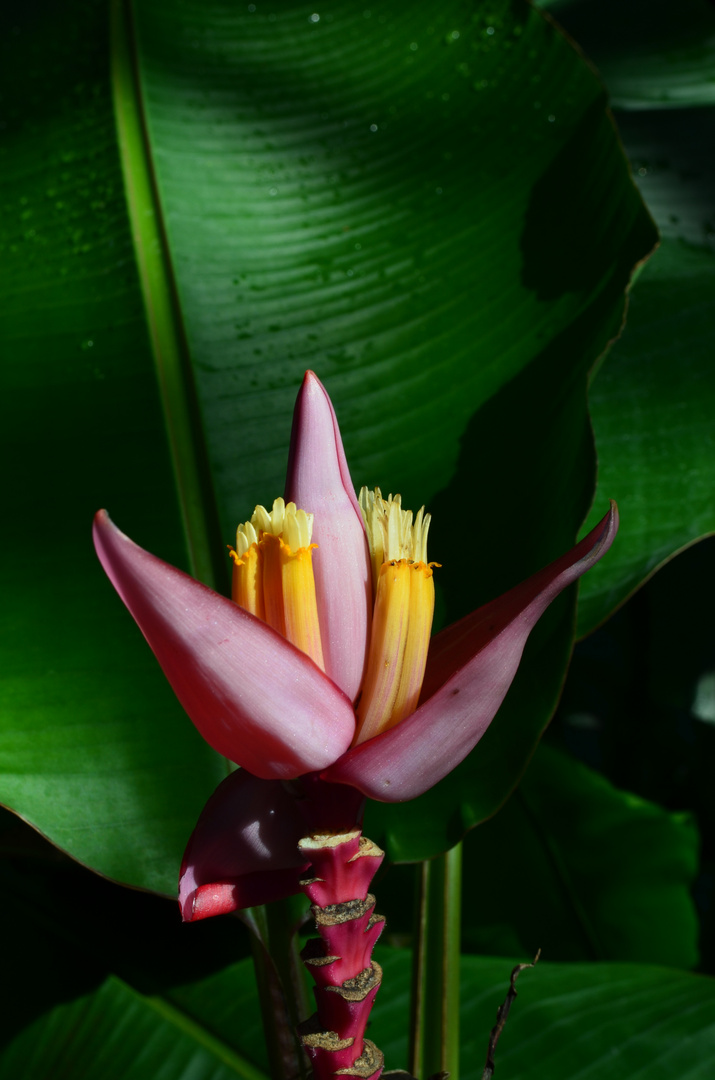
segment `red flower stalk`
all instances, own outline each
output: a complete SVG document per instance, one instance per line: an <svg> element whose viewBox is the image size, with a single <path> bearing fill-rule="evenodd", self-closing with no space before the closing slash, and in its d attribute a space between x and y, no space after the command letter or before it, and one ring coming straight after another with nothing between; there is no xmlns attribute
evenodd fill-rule
<svg viewBox="0 0 715 1080"><path fill-rule="evenodd" d="M319 938L310 940L301 954L315 981L316 1015L300 1025L299 1034L311 1060L316 1080L327 1080L336 1074L378 1078L383 1062L381 1051L363 1035L382 976L381 967L371 959L373 947L384 926L384 917L374 914L375 898L367 890L385 854L356 829L338 835L317 835L300 841L300 851L311 861L310 876L300 883L311 902Z"/></svg>

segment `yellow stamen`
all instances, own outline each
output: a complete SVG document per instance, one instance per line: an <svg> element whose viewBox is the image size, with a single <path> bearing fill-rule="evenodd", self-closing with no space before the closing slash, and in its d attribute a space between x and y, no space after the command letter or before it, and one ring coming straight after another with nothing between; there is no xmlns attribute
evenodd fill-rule
<svg viewBox="0 0 715 1080"><path fill-rule="evenodd" d="M257 505L250 521L238 526L236 548L232 553L234 564L232 597L238 605L260 618L309 656L324 670L311 552L317 546L311 543L313 516L280 498L275 500L271 512Z"/></svg>
<svg viewBox="0 0 715 1080"><path fill-rule="evenodd" d="M413 513L402 509L401 496L389 494L388 499L382 499L380 487L372 491L363 486L359 495L359 502L366 528L372 564L374 592L376 593L381 569L384 563L403 559L413 562L427 562L426 546L431 516L424 513L424 505L413 520Z"/></svg>

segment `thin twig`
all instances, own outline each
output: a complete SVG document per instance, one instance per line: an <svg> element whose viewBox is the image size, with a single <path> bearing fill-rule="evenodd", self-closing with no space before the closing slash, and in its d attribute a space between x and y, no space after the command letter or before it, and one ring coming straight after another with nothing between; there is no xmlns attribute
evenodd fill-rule
<svg viewBox="0 0 715 1080"><path fill-rule="evenodd" d="M538 961L541 953L539 949L532 963L523 963L515 966L511 973L510 980L510 988L504 1001L497 1011L497 1021L491 1032L485 1066L481 1080L492 1080L495 1068L495 1062L494 1057L497 1044L503 1030L512 1004L517 995L515 984L519 975L524 969L533 968Z"/></svg>

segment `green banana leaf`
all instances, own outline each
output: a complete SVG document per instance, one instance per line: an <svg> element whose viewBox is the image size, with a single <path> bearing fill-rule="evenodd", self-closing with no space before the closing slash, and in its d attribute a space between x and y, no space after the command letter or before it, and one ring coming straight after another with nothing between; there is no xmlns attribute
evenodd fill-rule
<svg viewBox="0 0 715 1080"><path fill-rule="evenodd" d="M84 919L70 896L53 898L36 888L47 870L28 872L26 859L22 872L2 876L15 929L5 956L5 970L15 989L0 1019L0 1066L19 1080L40 1080L65 1073L80 1077L146 1078L233 1077L260 1080L267 1065L250 959L235 960L220 972L209 968L222 943L228 957L236 921L226 917L209 926L175 927L157 936L136 923L121 949L107 927L88 938ZM665 1078L676 1056L683 1075L695 1080L707 1078L714 1042L712 980L648 964L553 964L543 961L520 977L517 997L497 1049L497 1065L507 1076L571 1078L580 1069L626 1079L637 1068ZM462 1068L465 1076L479 1078L496 1009L504 999L514 959L466 957L462 958ZM377 952L385 977L371 1020L371 1034L384 1050L388 1067L403 1067L407 1060L407 1019L410 979L410 951L383 947ZM70 865L66 882L86 876L93 900L103 891L127 894ZM173 963L166 963L165 948L172 941ZM38 991L29 999L21 993L30 984ZM42 964L43 978L37 987L36 964ZM130 924L140 911L124 910ZM21 1011L31 999L34 1012Z"/></svg>
<svg viewBox="0 0 715 1080"><path fill-rule="evenodd" d="M715 151L715 102L712 73L715 32L715 12L708 0L690 0L678 8L678 18L664 0L623 4L593 0L557 0L544 5L579 42L606 81L619 130L638 185L661 234L661 245L639 274L631 292L626 329L595 376L588 396L599 458L598 488L585 530L595 524L604 497L618 499L623 525L619 545L606 565L599 566L583 580L579 602L578 635L587 634L673 554L715 530L715 502L712 497L715 450L712 416L715 409L715 375L712 362L712 343L715 336L715 190L712 179Z"/></svg>
<svg viewBox="0 0 715 1080"><path fill-rule="evenodd" d="M468 952L497 955L541 952L546 960L626 960L692 969L698 962L698 921L692 895L698 868L699 834L690 815L668 812L627 792L617 790L601 776L545 743L537 751L518 789L499 814L465 838L464 867L463 942ZM487 891L482 887L486 872L492 884Z"/></svg>
<svg viewBox="0 0 715 1080"><path fill-rule="evenodd" d="M539 13L520 4L364 9L333 1L318 14L295 2L276 9L142 3L107 10L101 3L70 5L33 23L21 14L6 44L5 71L17 94L2 155L9 210L4 226L4 338L9 343L3 423L13 528L3 569L8 662L3 681L0 798L73 856L113 878L171 894L183 844L202 803L227 768L194 734L94 561L87 534L92 513L101 504L143 546L222 585L221 551L237 520L281 491L293 399L304 368L315 367L334 397L356 483L377 483L435 511L433 555L444 563L442 617L452 618L519 580L570 545L592 498L593 456L585 399L587 372L620 326L631 268L652 249L656 234L632 185L598 82L574 48ZM573 597L556 604L533 641L520 679L497 725L442 799L471 825L495 809L513 786L554 706L571 647ZM387 821L400 857L446 846L442 830L413 845L411 824L433 818L430 796Z"/></svg>

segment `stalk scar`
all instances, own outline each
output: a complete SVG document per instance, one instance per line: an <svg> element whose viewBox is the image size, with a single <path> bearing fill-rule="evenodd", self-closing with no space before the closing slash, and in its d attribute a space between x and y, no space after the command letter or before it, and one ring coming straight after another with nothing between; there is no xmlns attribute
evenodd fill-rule
<svg viewBox="0 0 715 1080"><path fill-rule="evenodd" d="M369 1040L365 1038L363 1053L350 1067L337 1070L337 1075L345 1075L365 1078L372 1077L381 1072L384 1065L384 1059L381 1051Z"/></svg>
<svg viewBox="0 0 715 1080"><path fill-rule="evenodd" d="M337 926L352 920L357 920L367 913L374 906L376 901L374 896L370 894L363 900L358 899L336 904L329 904L324 907L312 906L312 910L316 923L320 926Z"/></svg>
<svg viewBox="0 0 715 1080"><path fill-rule="evenodd" d="M329 985L324 988L327 992L339 993L347 1001L363 1001L371 991L380 985L382 978L382 968L373 960L370 967L365 969L353 978L346 979L339 986Z"/></svg>

